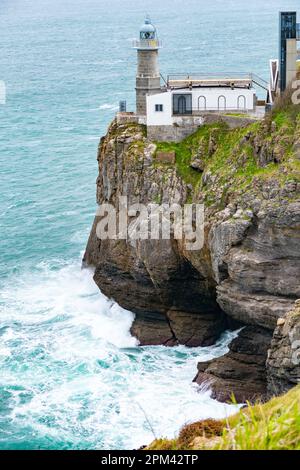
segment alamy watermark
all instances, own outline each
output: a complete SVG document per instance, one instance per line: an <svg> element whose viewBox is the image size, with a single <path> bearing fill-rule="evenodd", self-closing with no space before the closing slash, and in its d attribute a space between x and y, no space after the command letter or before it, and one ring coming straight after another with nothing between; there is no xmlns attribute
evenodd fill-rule
<svg viewBox="0 0 300 470"><path fill-rule="evenodd" d="M4 81L0 80L0 105L5 105L6 103L6 85Z"/></svg>
<svg viewBox="0 0 300 470"><path fill-rule="evenodd" d="M292 89L295 90L292 94L291 100L294 105L299 105L300 103L300 80L296 80L292 82Z"/></svg>
<svg viewBox="0 0 300 470"><path fill-rule="evenodd" d="M97 210L96 214L100 219L97 224L96 231L97 237L101 240L126 240L133 243L139 240L168 240L173 239L182 241L186 250L201 250L204 243L204 204L184 204L183 206L177 203L167 204L159 204L153 203L145 204L137 203L129 205L127 196L120 196L116 205L105 203L100 205Z"/></svg>

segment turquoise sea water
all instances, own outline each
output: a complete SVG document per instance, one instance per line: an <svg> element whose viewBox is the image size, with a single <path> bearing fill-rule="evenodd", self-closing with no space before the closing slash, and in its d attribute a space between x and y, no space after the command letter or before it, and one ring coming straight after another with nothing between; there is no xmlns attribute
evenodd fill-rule
<svg viewBox="0 0 300 470"><path fill-rule="evenodd" d="M129 333L133 315L105 299L94 285L91 271L80 271L80 262L95 211L96 152L99 139L114 115L120 99L127 99L129 109L133 108L136 56L130 46L146 13L152 16L164 45L160 58L162 72L252 71L268 79L268 59L277 56L278 10L299 8L298 0L251 1L235 0L209 2L202 0L155 0L149 1L109 0L0 0L0 79L6 82L7 103L0 106L0 415L0 449L129 448L149 442L153 437L148 421L158 435L173 436L182 424L193 419L222 416L234 410L210 399L209 392L199 392L191 383L199 359L207 359L224 353L231 336L227 333L215 347L198 349L153 347L139 348Z"/></svg>

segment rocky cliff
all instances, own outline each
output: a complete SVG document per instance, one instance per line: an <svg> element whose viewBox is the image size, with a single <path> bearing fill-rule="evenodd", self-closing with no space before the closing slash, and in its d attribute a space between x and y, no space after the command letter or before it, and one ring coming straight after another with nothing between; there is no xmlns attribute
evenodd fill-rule
<svg viewBox="0 0 300 470"><path fill-rule="evenodd" d="M270 395L277 395L285 392L294 386L300 383L300 300L297 300L293 309L283 318L279 319L272 340L270 350L268 351L267 366L268 390Z"/></svg>
<svg viewBox="0 0 300 470"><path fill-rule="evenodd" d="M176 203L196 202L205 204L205 239L203 249L189 252L180 240L144 240L140 241L112 240L99 241L95 229L100 218L95 218L84 257L84 265L95 266L94 280L103 293L136 314L132 330L142 344L184 344L190 346L211 345L225 328L247 326L230 346L230 352L223 358L198 366L197 383L211 382L214 396L225 401L233 391L243 400L265 394L267 385L265 363L273 332L278 320L290 311L296 299L300 297L299 229L300 224L299 179L300 153L300 119L282 110L264 121L232 129L216 118L216 122L201 127L196 133L179 143L164 143L148 141L144 127L132 123L124 124L112 123L105 137L101 139L98 155L97 204L108 202L117 206L118 196L127 195L129 203ZM175 151L175 164L160 156Z"/></svg>

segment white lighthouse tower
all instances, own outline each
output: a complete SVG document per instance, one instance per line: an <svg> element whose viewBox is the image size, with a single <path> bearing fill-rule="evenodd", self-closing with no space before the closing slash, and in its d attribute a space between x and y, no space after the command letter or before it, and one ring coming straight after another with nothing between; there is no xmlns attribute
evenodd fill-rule
<svg viewBox="0 0 300 470"><path fill-rule="evenodd" d="M133 46L137 51L138 62L136 80L136 113L139 115L146 115L146 96L155 94L161 92L159 67L158 58L158 51L161 46L161 44L158 38L156 28L151 22L150 18L146 17L145 21L140 30L140 34L139 39L135 41Z"/></svg>

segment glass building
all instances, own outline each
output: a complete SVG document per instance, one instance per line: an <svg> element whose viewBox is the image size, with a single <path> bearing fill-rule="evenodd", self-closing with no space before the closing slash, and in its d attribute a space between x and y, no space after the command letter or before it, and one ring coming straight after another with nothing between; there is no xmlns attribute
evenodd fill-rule
<svg viewBox="0 0 300 470"><path fill-rule="evenodd" d="M280 75L280 87L281 91L285 91L287 84L287 39L297 39L297 12L280 12L279 17L279 26L280 36L279 53Z"/></svg>

